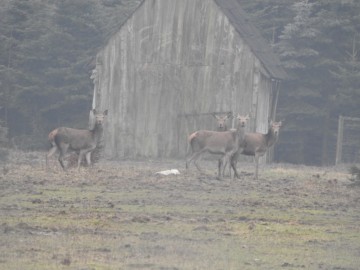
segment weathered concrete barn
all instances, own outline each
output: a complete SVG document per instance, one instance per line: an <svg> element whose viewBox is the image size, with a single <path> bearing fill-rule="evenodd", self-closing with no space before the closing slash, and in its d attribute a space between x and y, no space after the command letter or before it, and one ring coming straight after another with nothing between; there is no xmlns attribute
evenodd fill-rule
<svg viewBox="0 0 360 270"><path fill-rule="evenodd" d="M185 157L188 134L199 129L214 129L214 120L208 115L212 112L250 113L252 117L250 130L266 132L268 119L274 117L278 84L286 75L278 60L258 31L250 24L240 6L236 0L144 0L106 45L98 54L96 60L96 70L94 76L94 104L98 109L109 109L108 123L105 133L105 155L112 158L163 157Z"/></svg>

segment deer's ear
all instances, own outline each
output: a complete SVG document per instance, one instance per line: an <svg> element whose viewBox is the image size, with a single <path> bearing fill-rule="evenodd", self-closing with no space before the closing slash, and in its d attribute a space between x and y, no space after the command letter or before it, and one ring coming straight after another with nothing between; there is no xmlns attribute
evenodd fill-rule
<svg viewBox="0 0 360 270"><path fill-rule="evenodd" d="M95 108L91 111L95 114L97 113L97 112Z"/></svg>
<svg viewBox="0 0 360 270"><path fill-rule="evenodd" d="M108 110L105 110L103 114L106 115L108 114Z"/></svg>
<svg viewBox="0 0 360 270"><path fill-rule="evenodd" d="M219 117L214 113L210 114L216 119L219 120Z"/></svg>

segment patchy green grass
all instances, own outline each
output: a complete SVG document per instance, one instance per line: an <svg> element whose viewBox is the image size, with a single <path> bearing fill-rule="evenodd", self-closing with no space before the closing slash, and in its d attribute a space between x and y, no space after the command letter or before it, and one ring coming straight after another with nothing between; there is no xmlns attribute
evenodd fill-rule
<svg viewBox="0 0 360 270"><path fill-rule="evenodd" d="M213 269L358 269L360 264L359 254L360 250L360 190L349 185L348 173L329 168L290 167L283 165L262 168L260 180L252 180L253 165L242 166L242 177L239 181L226 178L222 181L215 180L215 162L207 162L207 175L200 175L194 169L179 176L158 177L152 173L161 169L182 168L183 163L175 161L163 162L131 162L98 164L95 168L83 168L79 174L75 169L65 173L55 169L46 173L41 165L10 164L8 174L0 176L0 269Z"/></svg>

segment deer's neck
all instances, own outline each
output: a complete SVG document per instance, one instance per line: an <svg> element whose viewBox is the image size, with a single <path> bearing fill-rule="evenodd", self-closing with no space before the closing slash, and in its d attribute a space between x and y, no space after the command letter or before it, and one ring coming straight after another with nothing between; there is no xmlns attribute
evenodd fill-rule
<svg viewBox="0 0 360 270"><path fill-rule="evenodd" d="M245 127L243 127L239 125L238 126L236 131L237 135L236 137L238 144L241 144L244 139L245 135Z"/></svg>
<svg viewBox="0 0 360 270"><path fill-rule="evenodd" d="M265 139L266 145L267 147L271 147L277 140L278 139L278 135L275 135L275 134L272 129L269 129L268 133L265 135Z"/></svg>
<svg viewBox="0 0 360 270"><path fill-rule="evenodd" d="M102 125L95 124L94 128L91 131L93 139L97 142L98 142L102 135L103 129Z"/></svg>
<svg viewBox="0 0 360 270"><path fill-rule="evenodd" d="M222 128L218 127L217 130L217 131L221 132L228 131L228 129L226 125L225 124Z"/></svg>

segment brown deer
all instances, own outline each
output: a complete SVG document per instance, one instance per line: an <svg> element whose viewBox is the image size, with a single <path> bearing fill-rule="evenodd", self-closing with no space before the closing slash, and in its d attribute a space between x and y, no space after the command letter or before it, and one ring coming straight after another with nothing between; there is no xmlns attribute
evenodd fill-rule
<svg viewBox="0 0 360 270"><path fill-rule="evenodd" d="M217 115L215 112L211 115L216 119L217 123L217 131L228 131L227 122L227 121L233 117L232 112L229 112L226 114ZM231 166L229 166L229 174L231 178ZM226 163L224 166L224 170L225 172ZM220 160L219 161L220 163Z"/></svg>
<svg viewBox="0 0 360 270"><path fill-rule="evenodd" d="M236 165L238 158L240 154L250 156L254 156L255 166L255 179L258 179L259 158L263 156L271 146L272 146L277 142L281 125L282 125L282 122L272 122L271 120L267 134L257 133L246 133L244 139L243 144L237 153L234 154L231 158L230 163L236 177L239 178L239 175L236 169Z"/></svg>
<svg viewBox="0 0 360 270"><path fill-rule="evenodd" d="M96 147L102 135L103 128L103 124L104 120L108 113L108 110L106 110L102 113L98 113L94 108L93 111L95 118L95 125L92 130L76 129L64 127L57 128L57 131L54 137L54 141L58 150L59 150L60 154L58 159L63 169L66 170L64 164L63 160L65 155L69 149L80 152L79 153L77 170L78 168L79 171L81 162L85 155L88 165L91 165L91 153ZM49 152L52 150L51 148Z"/></svg>
<svg viewBox="0 0 360 270"><path fill-rule="evenodd" d="M232 113L230 112L226 113L228 114L222 115L217 115L216 113L212 113L212 115L217 121L217 131L227 131L228 129L227 125L227 121L232 117Z"/></svg>
<svg viewBox="0 0 360 270"><path fill-rule="evenodd" d="M228 131L227 122L231 117L232 119L232 112L229 112L225 114L222 114L218 115L218 114L214 112L210 114L214 117L214 118L216 121L216 131ZM186 153L189 153L190 144L188 144L187 147ZM230 168L230 175L231 173L231 166Z"/></svg>
<svg viewBox="0 0 360 270"><path fill-rule="evenodd" d="M222 179L223 169L222 171L222 166L228 162L230 162L231 157L237 152L244 138L246 123L250 116L242 116L238 115L237 118L238 122L236 130L219 132L219 131L200 130L193 133L189 136L188 140L192 150L192 154L186 161L186 170L193 160L197 169L201 172L203 172L197 163L197 161L203 154L207 152L213 154L220 154L221 158L219 159L218 172L218 179Z"/></svg>

